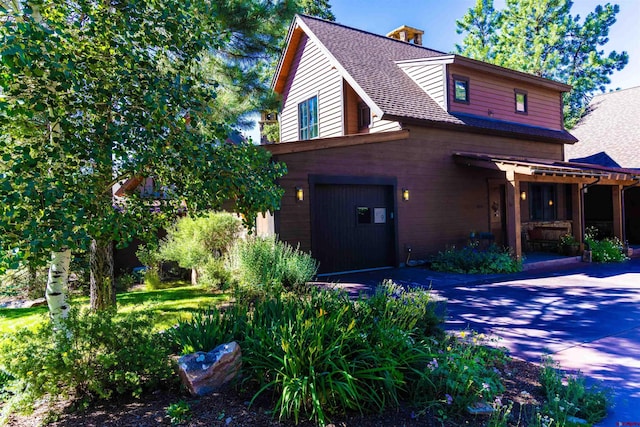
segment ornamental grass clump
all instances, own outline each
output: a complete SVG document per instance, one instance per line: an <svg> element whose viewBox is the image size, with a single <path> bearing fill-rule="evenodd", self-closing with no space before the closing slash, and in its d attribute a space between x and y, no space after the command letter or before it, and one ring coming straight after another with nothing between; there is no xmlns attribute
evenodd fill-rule
<svg viewBox="0 0 640 427"><path fill-rule="evenodd" d="M308 254L295 247L274 238L251 237L246 239L237 241L230 254L228 261L229 268L234 271L240 283L244 285L261 285L266 288L274 288L272 292L277 292L283 289L289 290L300 287L312 279L318 270L317 262Z"/></svg>
<svg viewBox="0 0 640 427"><path fill-rule="evenodd" d="M387 281L372 296L352 300L343 292L313 288L305 293L278 293L253 301L239 300L236 307L220 312L213 310L183 322L166 334L181 349L209 351L212 343L195 344L199 337L215 336L219 343L232 338L239 342L243 352L244 381L257 390L253 399L265 394L275 396L274 411L280 418L293 418L296 422L305 417L324 425L331 415L350 410L362 412L380 411L397 406L399 402L410 398L412 385L427 373L423 368L433 356L427 336L443 336L439 327L441 320L427 290L408 290Z"/></svg>

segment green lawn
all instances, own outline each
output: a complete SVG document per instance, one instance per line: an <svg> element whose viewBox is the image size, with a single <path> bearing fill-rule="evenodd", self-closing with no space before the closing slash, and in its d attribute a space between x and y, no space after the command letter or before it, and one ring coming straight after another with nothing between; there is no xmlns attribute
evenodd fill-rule
<svg viewBox="0 0 640 427"><path fill-rule="evenodd" d="M182 317L190 316L192 312L198 309L217 305L229 300L229 294L217 293L212 293L204 288L196 286L182 286L174 288L146 291L147 290L128 292L117 295L118 307L119 312L128 312L144 310L150 310L159 315L156 326L158 330L163 330L173 325ZM34 326L43 321L47 320L48 308L44 306L34 308L14 309L4 308L0 310L0 334L11 332L23 327ZM77 297L72 300L72 304L84 307L88 307L89 302L87 297Z"/></svg>

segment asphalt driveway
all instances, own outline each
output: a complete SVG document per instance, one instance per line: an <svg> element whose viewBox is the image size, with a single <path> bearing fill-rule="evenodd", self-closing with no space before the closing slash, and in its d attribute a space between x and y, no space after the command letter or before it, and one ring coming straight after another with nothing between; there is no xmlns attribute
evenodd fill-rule
<svg viewBox="0 0 640 427"><path fill-rule="evenodd" d="M537 363L543 355L549 354L565 369L571 371L579 370L591 379L600 381L613 390L616 406L600 426L640 425L640 258L620 264L583 264L558 270L530 272L513 275L493 275L489 276L444 274L420 268L392 269L338 276L328 279L353 293L369 290L383 279L390 278L403 285L431 287L434 293L447 299L446 328L450 330L472 329L498 338L498 344L509 349L512 355Z"/></svg>

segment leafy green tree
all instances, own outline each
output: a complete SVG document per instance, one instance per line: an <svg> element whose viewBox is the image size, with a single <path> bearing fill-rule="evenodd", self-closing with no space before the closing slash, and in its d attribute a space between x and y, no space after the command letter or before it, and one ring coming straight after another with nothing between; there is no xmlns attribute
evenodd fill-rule
<svg viewBox="0 0 640 427"><path fill-rule="evenodd" d="M571 15L572 0L507 0L504 10L494 10L493 0L477 0L475 6L467 11L464 17L456 22L458 33L465 35L462 44L456 46L457 52L472 58L563 82L573 86L572 92L565 95L564 104L565 125L571 128L583 114L594 92L598 90L604 91L610 75L624 68L628 61L628 53L612 51L606 56L601 47L607 43L609 30L616 20L616 15L620 10L618 5L609 4L598 6L582 20L579 15Z"/></svg>
<svg viewBox="0 0 640 427"><path fill-rule="evenodd" d="M186 216L179 219L173 227L168 228L166 238L161 242L159 253L161 259L177 262L180 267L192 269L192 283L197 285L198 277L201 273L202 268L213 260L222 258L238 237L240 230L240 220L231 213L223 212L211 212L197 218Z"/></svg>
<svg viewBox="0 0 640 427"><path fill-rule="evenodd" d="M203 209L217 208L230 199L248 221L258 212L276 208L282 193L274 181L284 173L284 165L270 162L269 153L253 145L224 143L231 129L220 120L217 96L221 83L204 67L209 57L237 45L238 40L263 37L256 26L231 30L227 23L236 10L220 8L221 2L168 0L159 3L148 0L98 2L89 0L68 1L34 0L21 3L0 1L0 252L20 251L22 259L47 265L53 256L52 270L60 279L51 294L63 294L71 250L91 250L91 305L95 310L114 306L112 243L126 244L133 236L150 236L185 207L194 214ZM135 193L114 202L112 187L123 179L153 175L163 197L150 199ZM263 14L277 13L279 5L268 2L237 2L255 5Z"/></svg>

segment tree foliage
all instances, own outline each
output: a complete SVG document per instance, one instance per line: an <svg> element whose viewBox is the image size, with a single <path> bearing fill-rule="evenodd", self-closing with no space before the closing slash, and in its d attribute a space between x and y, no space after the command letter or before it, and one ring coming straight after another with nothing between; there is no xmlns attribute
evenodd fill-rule
<svg viewBox="0 0 640 427"><path fill-rule="evenodd" d="M221 73L213 73L207 66L212 57L224 57L229 69L248 70L260 61L259 47L278 41L281 35L262 31L265 27L256 24L280 26L282 4L257 1L164 1L142 0L97 2L92 0L66 1L34 0L23 3L0 1L0 252L21 251L22 259L46 262L51 252L67 248L88 250L92 241L107 246L113 241L124 244L134 236L147 237L185 207L194 213L202 209L217 208L230 199L249 222L256 212L276 209L282 192L274 182L285 172L283 164L271 163L268 152L249 144L226 144L233 115L220 116L224 108L217 97L229 83ZM121 180L141 176L153 176L162 186L163 199L151 200L134 193L114 204L111 187ZM255 41L255 51L248 41Z"/></svg>
<svg viewBox="0 0 640 427"><path fill-rule="evenodd" d="M594 92L603 91L610 81L609 77L613 72L621 70L628 62L627 52L605 54L601 47L608 42L608 32L616 20L620 6L609 4L597 7L582 20L579 15L571 15L572 0L507 0L504 10L494 10L493 0L477 0L475 6L467 11L463 18L457 21L457 32L465 35L462 44L456 46L457 53L509 68L560 81L573 86L572 92L565 95L564 104L565 125L570 128L582 115Z"/></svg>

